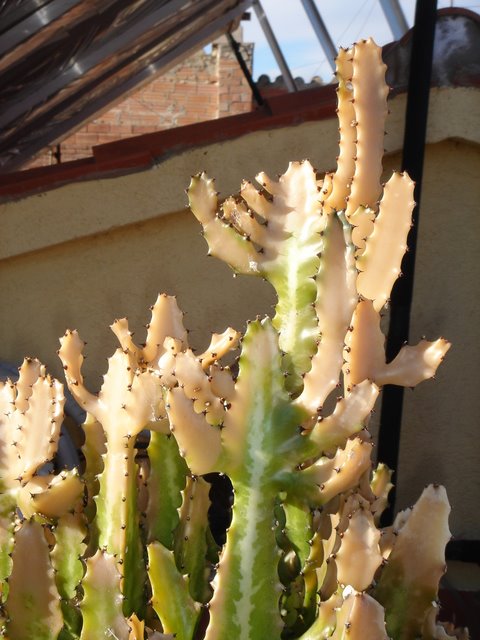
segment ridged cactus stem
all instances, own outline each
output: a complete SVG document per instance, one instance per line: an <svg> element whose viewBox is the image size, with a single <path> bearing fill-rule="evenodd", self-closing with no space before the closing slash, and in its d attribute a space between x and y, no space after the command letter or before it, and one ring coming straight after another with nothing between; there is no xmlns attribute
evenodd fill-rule
<svg viewBox="0 0 480 640"><path fill-rule="evenodd" d="M64 622L64 627L61 632L58 640L75 640L79 637L82 624L82 618L77 604L78 594L77 590L84 573L84 567L81 559L85 551L86 545L84 541L87 533L85 525L85 520L81 513L75 512L66 514L60 518L55 529L55 546L51 554L52 563L55 573L55 580L61 599L61 605Z"/></svg>
<svg viewBox="0 0 480 640"><path fill-rule="evenodd" d="M176 440L170 435L152 431L148 448L150 464L150 471L147 483L148 487L149 497L146 515L147 533L148 542L158 541L168 549L172 550L174 545L174 533L179 521L178 510L182 503L181 491L185 488L186 478L188 471L187 465L179 452Z"/></svg>
<svg viewBox="0 0 480 640"><path fill-rule="evenodd" d="M254 638L280 639L282 624L278 606L281 589L277 568L280 555L275 539L275 522L274 511L276 495L273 491L267 489L268 482L260 473L261 469L257 466L257 473L248 484L236 482L232 522L227 537L227 542L221 557L215 582L215 593L210 605L211 620L205 640L250 640Z"/></svg>
<svg viewBox="0 0 480 640"><path fill-rule="evenodd" d="M137 465L135 461L136 451L133 438L125 438L123 444L117 441L107 442L107 453L104 457L104 470L100 478L100 490L96 499L97 509L96 521L99 532L99 547L117 558L120 573L123 577L123 593L125 598L124 607L125 615L129 615L133 612L141 613L144 606L143 592L145 580L142 554L139 535L139 516L137 508Z"/></svg>
<svg viewBox="0 0 480 640"><path fill-rule="evenodd" d="M13 536L14 526L14 517L16 509L16 492L12 490L8 490L0 494L0 602L4 603L8 593L8 581L12 568L11 554L13 549L14 540Z"/></svg>

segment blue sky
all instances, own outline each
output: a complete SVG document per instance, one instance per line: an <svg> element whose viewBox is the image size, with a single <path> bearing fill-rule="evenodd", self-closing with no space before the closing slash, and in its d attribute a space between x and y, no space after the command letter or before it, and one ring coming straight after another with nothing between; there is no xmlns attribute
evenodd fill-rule
<svg viewBox="0 0 480 640"><path fill-rule="evenodd" d="M300 0L260 0L293 75L303 77L307 82L315 75L321 76L325 82L331 81L332 73L306 15ZM318 8L336 46L349 46L359 38L373 37L378 44L382 45L393 40L389 28L378 0L315 0ZM251 20L242 22L244 42L255 42L254 63L254 78L266 73L273 79L280 73L253 10L250 10ZM408 23L412 26L415 10L415 0L399 0ZM473 4L472 0L464 0L464 4L447 0L438 0L438 7L465 6L479 12L480 4Z"/></svg>

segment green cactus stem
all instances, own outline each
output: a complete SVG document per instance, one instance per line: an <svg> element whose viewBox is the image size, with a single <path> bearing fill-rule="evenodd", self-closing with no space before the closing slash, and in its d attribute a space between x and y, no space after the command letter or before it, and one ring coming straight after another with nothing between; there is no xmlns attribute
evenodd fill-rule
<svg viewBox="0 0 480 640"><path fill-rule="evenodd" d="M205 603L211 598L211 591L209 584L209 578L212 567L208 560L209 550L209 534L208 512L210 505L209 493L211 485L205 479L189 476L183 494L183 501L180 511L179 523L175 533L175 542L174 549L176 563L182 574L187 574L190 594L196 602Z"/></svg>
<svg viewBox="0 0 480 640"><path fill-rule="evenodd" d="M335 555L335 560L337 568L337 579L340 585L349 585L359 592L367 590L374 578L375 573L382 563L383 558L380 552L379 542L381 534L375 525L372 514L366 509L361 507L347 514L348 522L346 529L342 532L340 548Z"/></svg>
<svg viewBox="0 0 480 640"><path fill-rule="evenodd" d="M189 592L188 579L180 574L176 565L173 551L168 550L161 543L155 542L148 545L148 551L149 567L148 571L153 593L152 604L162 623L163 628L166 633L172 633L177 640L192 640L199 617L200 605L193 600Z"/></svg>
<svg viewBox="0 0 480 640"><path fill-rule="evenodd" d="M84 516L79 512L67 513L60 518L55 528L55 545L51 553L52 566L55 572L55 580L61 600L61 605L64 622L64 627L59 636L59 640L78 640L82 625L82 619L78 605L78 589L84 573L84 566L81 559L86 551L85 539L87 534L86 524Z"/></svg>
<svg viewBox="0 0 480 640"><path fill-rule="evenodd" d="M81 372L83 343L76 332L68 332L62 340L59 354L64 366L69 387L79 403L102 424L106 438L107 453L103 456L104 468L100 477L100 486L96 502L97 507L96 522L99 546L117 559L120 572L124 577L123 586L125 612L128 616L135 611L141 613L144 606L143 592L145 583L137 506L137 465L135 461L135 438L156 414L160 396L157 378L147 371L139 372L135 367L135 359L131 351L118 349L109 360L109 368L98 398L84 388Z"/></svg>
<svg viewBox="0 0 480 640"><path fill-rule="evenodd" d="M186 479L188 469L184 459L179 453L177 442L170 434L166 435L162 433L151 431L148 453L150 462L150 470L147 482L148 492L148 500L146 514L147 538L148 542L158 541L168 549L173 549L174 543L174 532L178 525L179 519L178 510L182 503L181 491L185 488Z"/></svg>

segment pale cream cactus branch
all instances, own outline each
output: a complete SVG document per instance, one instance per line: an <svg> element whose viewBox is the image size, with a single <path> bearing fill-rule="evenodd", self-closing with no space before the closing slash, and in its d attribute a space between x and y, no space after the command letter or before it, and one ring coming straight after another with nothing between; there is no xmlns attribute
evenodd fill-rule
<svg viewBox="0 0 480 640"><path fill-rule="evenodd" d="M225 410L221 401L212 391L209 377L204 371L202 367L202 363L198 360L190 349L177 354L175 360L175 376L179 383L185 394L193 403L193 408L196 413L202 413L209 424L214 425L222 424L225 417Z"/></svg>
<svg viewBox="0 0 480 640"><path fill-rule="evenodd" d="M407 237L412 221L412 214L415 203L413 198L414 184L406 173L394 173L385 186L379 209L379 213L374 223L373 231L366 241L365 251L357 259L357 266L360 272L357 281L357 287L359 294L368 299L373 301L375 310L380 311L389 298L393 285L401 273L401 261L407 249Z"/></svg>
<svg viewBox="0 0 480 640"><path fill-rule="evenodd" d="M210 344L206 350L206 351L199 355L198 359L201 363L204 370L227 354L238 346L241 336L240 332L237 331L230 327L229 327L221 334L213 333Z"/></svg>
<svg viewBox="0 0 480 640"><path fill-rule="evenodd" d="M6 488L12 489L19 488L19 482L24 484L32 478L40 467L53 458L57 449L63 415L64 398L62 385L56 380L45 374L45 368L37 360L26 358L19 370L19 378L17 382L8 381L0 383L0 480Z"/></svg>
<svg viewBox="0 0 480 640"><path fill-rule="evenodd" d="M311 414L321 410L324 402L330 392L336 387L343 362L342 351L345 337L357 299L355 284L356 276L354 261L353 245L349 241L348 234L340 221L332 217L325 232L326 244L319 273L316 277L317 293L315 308L320 335L316 351L312 359L310 370L305 373L302 393L296 402L307 409Z"/></svg>
<svg viewBox="0 0 480 640"><path fill-rule="evenodd" d="M163 406L162 390L158 377L148 370L140 371L136 369L136 360L132 351L119 349L109 358L109 367L98 396L91 393L84 386L81 372L83 344L76 331L68 331L60 341L62 346L58 352L64 366L66 379L72 393L81 406L101 423L110 444L115 443L122 445L123 439L136 436L148 423L156 421Z"/></svg>
<svg viewBox="0 0 480 640"><path fill-rule="evenodd" d="M374 223L376 215L374 210L367 207L359 206L357 210L350 216L349 221L352 225L352 240L356 247L356 255L357 257L363 254L366 247L366 239L372 234L374 227Z"/></svg>
<svg viewBox="0 0 480 640"><path fill-rule="evenodd" d="M382 61L380 47L376 46L372 39L368 39L354 45L352 84L357 136L355 159L355 169L346 211L347 219L356 212L359 206L369 207L374 210L381 193L380 179L382 172L382 161L384 150L384 132L387 113L387 104L388 88L385 82L385 75L386 67Z"/></svg>
<svg viewBox="0 0 480 640"><path fill-rule="evenodd" d="M58 475L39 475L32 478L19 492L17 503L24 517L29 518L37 513L50 519L56 519L61 517L71 510L81 497L84 491L84 483L75 469L71 471L63 471Z"/></svg>
<svg viewBox="0 0 480 640"><path fill-rule="evenodd" d="M57 449L61 426L63 419L63 408L64 402L63 387L61 383L47 375L41 375L32 386L32 393L28 401L28 407L23 416L23 420L19 421L20 432L18 437L17 452L19 457L23 462L22 475L24 479L31 478L41 464L53 459Z"/></svg>
<svg viewBox="0 0 480 640"><path fill-rule="evenodd" d="M224 201L222 206L223 218L225 221L231 224L243 235L260 246L264 245L266 237L266 226L261 224L257 221L253 212L247 208L246 204L241 200L230 197Z"/></svg>
<svg viewBox="0 0 480 640"><path fill-rule="evenodd" d="M187 397L181 387L176 387L168 391L166 405L170 423L170 428L178 443L182 456L187 458L190 470L196 475L202 475L215 469L215 465L220 457L222 447L220 431L217 427L209 425L203 414L196 413L193 407L193 401Z"/></svg>
<svg viewBox="0 0 480 640"><path fill-rule="evenodd" d="M260 256L253 244L244 236L236 232L217 215L218 198L213 179L208 178L205 173L192 177L188 192L190 204L193 213L202 224L204 235L209 245L210 254L222 259L230 264L235 271L242 273L251 273L258 274L258 264Z"/></svg>
<svg viewBox="0 0 480 640"><path fill-rule="evenodd" d="M96 417L95 410L98 402L98 398L84 387L81 369L84 360L83 351L86 343L81 339L77 331L67 330L64 336L60 340L60 347L58 354L62 362L67 382L76 400L86 411ZM76 389L74 394L73 389Z"/></svg>
<svg viewBox="0 0 480 640"><path fill-rule="evenodd" d="M371 467L371 459L372 443L363 441L358 437L347 441L344 449L339 448L333 458L322 457L316 462L301 473L316 483L319 488L317 499L319 504L325 504L333 497L358 485L362 475Z"/></svg>
<svg viewBox="0 0 480 640"><path fill-rule="evenodd" d="M139 366L156 368L159 360L165 352L165 342L166 338L178 340L181 344L180 351L187 346L187 332L183 324L183 314L179 308L175 297L164 294L160 294L151 309L151 319L147 326L147 336L145 344L141 346L135 345L132 339L133 334L129 329L128 319L124 318L115 321L110 328L117 337L123 349L134 353Z"/></svg>
<svg viewBox="0 0 480 640"><path fill-rule="evenodd" d="M271 218L273 212L275 208L272 202L262 193L256 189L252 182L248 181L243 181L241 185L240 194L245 201L249 208L263 218L263 222L268 222Z"/></svg>
<svg viewBox="0 0 480 640"><path fill-rule="evenodd" d="M366 509L360 508L348 515L348 524L346 530L342 533L341 544L335 555L335 560L337 567L337 578L339 583L344 586L349 585L358 591L365 591L372 583L375 573L381 564L383 559L380 551L379 542L381 534L375 525L372 513Z"/></svg>
<svg viewBox="0 0 480 640"><path fill-rule="evenodd" d="M384 612L383 607L370 596L364 593L359 593L350 587L346 587L343 593L343 604L337 612L335 633L331 636L331 640L380 640L389 640L385 626Z"/></svg>
<svg viewBox="0 0 480 640"><path fill-rule="evenodd" d="M324 418L319 416L313 429L308 433L308 437L325 451L343 444L346 440L364 427L373 409L379 393L378 386L365 379L359 384L354 386L346 396L338 400L334 410L330 415Z"/></svg>
<svg viewBox="0 0 480 640"><path fill-rule="evenodd" d="M328 213L345 209L350 190L352 178L355 170L356 140L357 135L356 126L356 117L353 99L353 87L352 80L353 68L352 63L353 49L341 49L336 59L336 76L338 80L337 97L338 104L337 113L339 124L340 141L339 146L339 155L337 159L337 168L332 178L332 189L324 204L324 212Z"/></svg>
<svg viewBox="0 0 480 640"><path fill-rule="evenodd" d="M385 337L381 330L379 313L375 311L372 301L364 300L358 304L353 315L350 330L346 336L344 356L345 360L344 373L347 387L357 384L366 379L373 380L379 387L389 383L408 387L413 387L421 382L434 376L437 369L451 345L446 339L440 338L432 342L422 340L415 346L404 345L393 361L387 364L385 360Z"/></svg>

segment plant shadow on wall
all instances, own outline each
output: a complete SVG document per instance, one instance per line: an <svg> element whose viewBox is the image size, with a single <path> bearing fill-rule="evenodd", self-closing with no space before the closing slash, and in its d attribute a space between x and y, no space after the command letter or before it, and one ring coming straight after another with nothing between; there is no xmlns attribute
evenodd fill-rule
<svg viewBox="0 0 480 640"><path fill-rule="evenodd" d="M99 394L85 388L81 371L84 344L75 330L66 332L59 351L68 387L86 413L83 469L41 476L38 472L55 454L63 412L63 389L36 360L25 360L16 383L9 381L1 386L1 549L0 562L2 635L10 640L191 639L227 640L302 639L398 640L468 638L467 632L438 621L437 586L444 569L450 507L443 486L427 486L414 507L398 514L393 526L380 529L379 520L391 487L391 471L381 464L372 471L369 417L383 384L413 386L433 376L450 345L443 339L404 347L393 361L386 365L379 315L399 274L414 205L412 180L396 172L381 190L380 179L387 90L379 49L369 40L341 52L337 60L340 151L336 173L318 177L309 162L293 162L276 182L260 173L261 191L245 181L238 197L218 203L213 181L204 174L193 177L188 192L191 209L202 225L210 253L228 262L236 272L260 276L270 281L278 296L274 317L252 321L243 336L231 328L213 336L208 348L197 356L189 346L183 316L172 296L160 295L153 308L144 346L134 344L126 319L116 320L111 327L121 345L112 356ZM232 520L223 545L216 544L209 527L210 485L206 479L213 472L228 476L233 486ZM137 455L137 436L146 429L150 434L146 455ZM238 373L221 361L239 347ZM333 410L327 411L327 398L340 393Z"/></svg>

